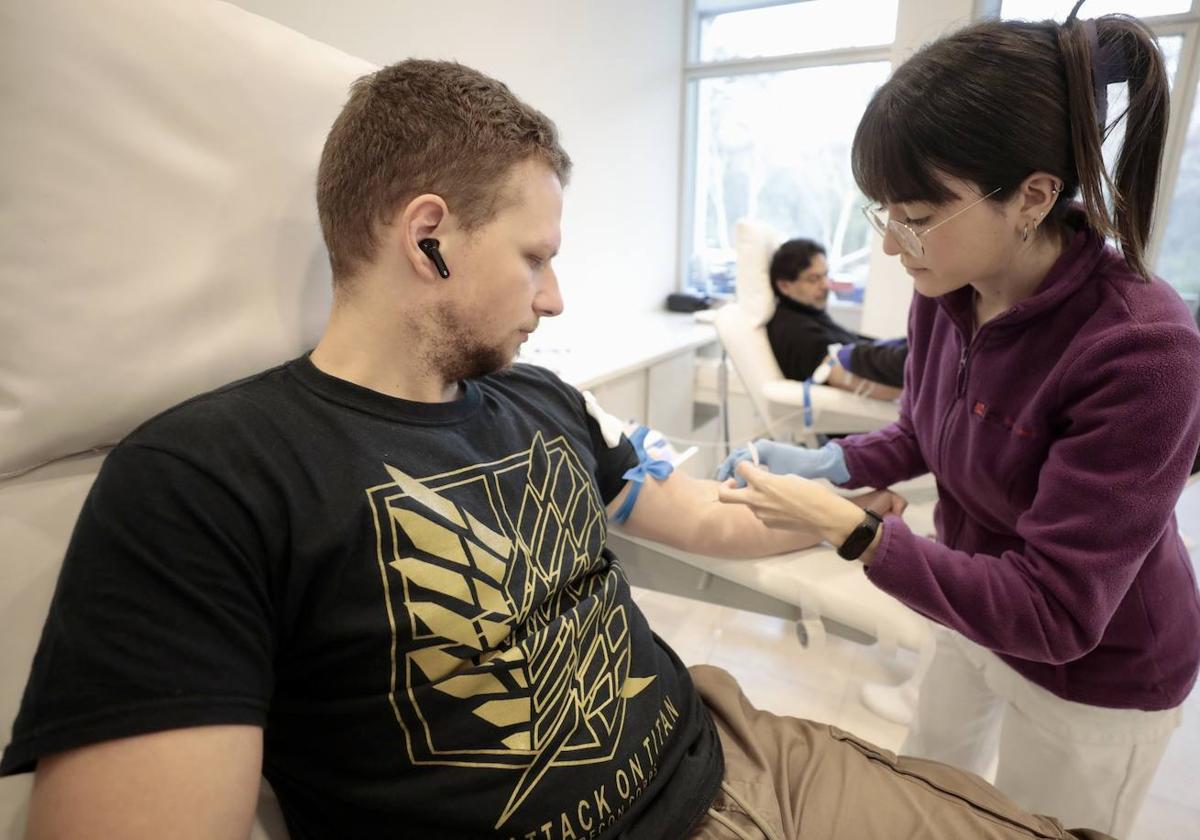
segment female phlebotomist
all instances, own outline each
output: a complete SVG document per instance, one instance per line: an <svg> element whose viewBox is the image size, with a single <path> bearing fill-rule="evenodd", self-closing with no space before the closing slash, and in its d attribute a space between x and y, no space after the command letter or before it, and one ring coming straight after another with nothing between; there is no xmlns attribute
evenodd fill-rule
<svg viewBox="0 0 1200 840"><path fill-rule="evenodd" d="M1172 513L1200 444L1200 336L1181 298L1144 264L1168 113L1164 63L1149 33L1134 19L1116 15L1083 22L1072 17L1065 24L985 21L929 45L904 64L871 100L854 139L853 170L864 193L881 204L867 215L912 276L916 290L909 321L910 354L898 423L813 450L760 441L761 470L736 452L722 469L749 482L744 489L723 488L723 500L749 504L767 521L801 520L865 563L871 581L942 626L905 751L986 773L999 753L997 785L1024 807L1122 836L1128 831L1173 729L1200 664L1200 595ZM846 487L884 486L932 471L940 487L936 542L916 535L892 515L879 524L855 506L802 477L826 477ZM1127 130L1110 189L1115 212L1105 209L1106 171L1101 151L1107 83L1128 81ZM1104 241L1119 238L1120 253Z"/></svg>

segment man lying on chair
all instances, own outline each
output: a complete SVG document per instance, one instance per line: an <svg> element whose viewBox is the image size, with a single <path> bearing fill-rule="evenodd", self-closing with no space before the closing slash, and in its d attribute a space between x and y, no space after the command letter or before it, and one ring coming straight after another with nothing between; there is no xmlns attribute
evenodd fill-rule
<svg viewBox="0 0 1200 840"><path fill-rule="evenodd" d="M832 319L826 308L830 291L828 267L824 247L809 239L792 239L780 246L772 257L769 268L769 279L776 298L776 310L767 326L768 340L785 378L801 381L812 378L817 382L882 400L892 400L899 396L908 347L905 339L878 341L846 329Z"/></svg>
<svg viewBox="0 0 1200 840"><path fill-rule="evenodd" d="M510 362L539 321L563 310L553 260L559 248L562 188L571 167L551 122L496 81L455 63L406 61L359 80L326 141L318 175L318 205L337 288L331 320L313 353L188 401L147 422L111 452L86 502L71 541L2 772L37 771L27 831L34 838L245 838L252 827L260 773L272 782L293 838L665 838L738 837L1068 837L1056 821L1023 812L975 776L932 762L901 758L830 726L756 711L727 673L711 667L686 668L649 628L605 539L608 516L625 520L629 532L697 552L745 556L774 554L825 539L841 545L864 517L861 508L841 497L831 504L840 525L826 533L769 529L744 507L718 504L716 483L696 481L650 460L583 396L544 369ZM888 508L895 497L875 493L867 501Z"/></svg>

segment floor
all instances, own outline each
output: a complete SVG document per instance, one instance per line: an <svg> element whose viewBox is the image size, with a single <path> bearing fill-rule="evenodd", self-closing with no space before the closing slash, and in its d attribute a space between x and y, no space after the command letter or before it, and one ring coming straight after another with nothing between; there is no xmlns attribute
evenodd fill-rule
<svg viewBox="0 0 1200 840"><path fill-rule="evenodd" d="M704 663L720 666L736 676L752 703L771 711L830 722L892 750L901 746L906 728L878 717L864 707L858 695L863 682L897 683L911 671L916 658L902 653L898 658L881 655L877 649L829 635L822 651L806 650L798 643L793 624L784 620L635 588L635 597L651 624L688 665ZM1184 704L1184 722L1173 738L1129 840L1176 840L1200 837L1200 690L1195 690ZM1180 526L1193 551L1193 561L1200 575L1200 483L1186 490L1177 509Z"/></svg>

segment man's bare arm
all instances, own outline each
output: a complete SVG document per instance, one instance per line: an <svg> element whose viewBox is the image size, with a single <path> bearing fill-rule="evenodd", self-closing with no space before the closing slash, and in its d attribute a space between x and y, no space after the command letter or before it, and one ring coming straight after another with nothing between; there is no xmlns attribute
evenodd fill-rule
<svg viewBox="0 0 1200 840"><path fill-rule="evenodd" d="M718 499L718 482L695 479L677 470L663 481L647 478L629 518L622 527L631 534L695 553L718 557L749 558L768 556L806 548L819 543L821 538L815 530L802 527L794 529L768 528L746 506L722 504ZM610 516L619 508L632 487L630 482L607 508Z"/></svg>
<svg viewBox="0 0 1200 840"><path fill-rule="evenodd" d="M825 384L835 388L861 394L866 397L884 401L892 401L899 398L901 394L901 389L855 376L839 365L834 365Z"/></svg>
<svg viewBox="0 0 1200 840"><path fill-rule="evenodd" d="M26 834L27 840L63 840L82 837L115 838L122 840L161 840L168 837L183 840L246 840L252 830L261 777L262 729L252 726L220 725L171 730L104 742L40 759L36 773Z"/></svg>

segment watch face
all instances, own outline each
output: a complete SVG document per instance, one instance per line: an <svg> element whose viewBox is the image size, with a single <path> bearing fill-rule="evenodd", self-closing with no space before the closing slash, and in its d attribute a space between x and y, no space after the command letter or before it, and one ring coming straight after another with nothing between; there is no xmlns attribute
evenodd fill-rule
<svg viewBox="0 0 1200 840"><path fill-rule="evenodd" d="M863 522L858 525L837 551L838 555L844 559L851 560L858 559L874 538L881 521L879 517L871 512L867 512Z"/></svg>
<svg viewBox="0 0 1200 840"><path fill-rule="evenodd" d="M843 558L849 560L857 559L863 552L870 541L872 535L864 530L864 527L860 525L851 534L838 550L838 554Z"/></svg>

